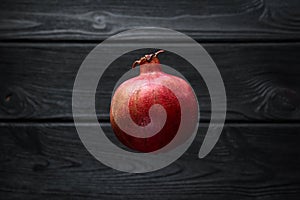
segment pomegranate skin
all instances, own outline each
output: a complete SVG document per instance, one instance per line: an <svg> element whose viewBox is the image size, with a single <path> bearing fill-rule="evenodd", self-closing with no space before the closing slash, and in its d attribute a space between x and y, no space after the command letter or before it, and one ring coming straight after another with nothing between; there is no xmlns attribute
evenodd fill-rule
<svg viewBox="0 0 300 200"><path fill-rule="evenodd" d="M119 140L125 145L131 149L146 153L158 150L169 144L176 135L180 126L182 114L182 110L191 114L191 123L197 123L198 105L195 96L191 87L186 81L178 77L162 72L159 61L155 55L149 62L144 62L140 63L140 75L126 81L119 86L115 92L111 102L110 115L110 121L114 132ZM141 131L136 132L137 126L146 129L138 129ZM184 136L179 140L185 140ZM157 108L155 105L163 106ZM180 105L181 101L184 105ZM134 132L136 134L128 134Z"/></svg>

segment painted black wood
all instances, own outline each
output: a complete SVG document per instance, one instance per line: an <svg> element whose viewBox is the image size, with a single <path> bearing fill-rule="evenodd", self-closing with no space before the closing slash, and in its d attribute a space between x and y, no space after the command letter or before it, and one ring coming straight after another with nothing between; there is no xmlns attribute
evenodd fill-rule
<svg viewBox="0 0 300 200"><path fill-rule="evenodd" d="M299 43L291 44L205 44L204 46L211 55L219 68L225 84L228 102L227 120L232 121L277 121L282 122L290 120L296 121L300 120L300 82L299 55L300 47ZM96 44L54 44L41 43L37 44L1 44L0 65L1 70L0 77L0 119L5 120L72 120L72 113L71 102L73 85L77 71L85 57ZM152 50L144 50L123 56L111 65L100 81L96 96L96 107L99 120L108 120L111 93L117 81L122 74L129 70L133 61ZM161 62L173 67L182 73L189 80L197 94L201 110L201 119L206 120L210 119L210 97L204 83L201 78L186 61L169 53L160 54ZM81 91L83 95L90 95L93 99L91 91ZM84 110L85 103L79 106ZM85 115L83 117L90 117Z"/></svg>
<svg viewBox="0 0 300 200"><path fill-rule="evenodd" d="M170 199L241 200L246 199L275 200L299 199L300 193L300 145L299 123L300 115L299 43L300 39L300 0L241 0L231 1L215 0L167 1L133 0L59 1L3 0L0 7L0 79L0 199ZM219 141L211 153L204 159L197 159L197 154L204 136L200 132L191 147L180 159L168 167L156 172L138 175L122 173L111 169L98 162L89 154L80 141L72 122L71 101L72 89L77 70L85 57L94 46L108 37L122 31L141 26L154 26L170 28L185 33L203 44L218 66L225 82L228 101L227 123ZM98 117L109 138L115 143L120 145L111 130L108 121L108 113L111 90L118 76L130 68L131 62L147 52L135 52L114 62L101 81L96 94L97 110ZM200 131L206 129L210 113L210 99L204 84L185 61L169 53L160 56L163 63L172 66L186 76L197 92L201 110ZM91 95L91 91L82 91L83 95ZM174 38L169 38L176 42L181 42ZM89 116L84 116L88 124ZM140 35L131 35L132 39Z"/></svg>
<svg viewBox="0 0 300 200"><path fill-rule="evenodd" d="M166 199L170 198L175 199L261 199L266 200L283 199L297 199L300 194L299 170L300 160L300 142L299 125L291 124L281 125L259 124L227 124L218 143L210 154L204 159L197 159L197 153L202 141L202 134L198 135L189 150L177 161L164 169L154 172L143 174L131 174L119 172L109 168L94 159L83 146L77 134L73 124L42 123L36 124L23 123L13 124L2 124L0 126L1 155L0 170L0 194L5 199ZM109 124L101 124L110 139L113 136ZM199 130L205 129L206 124L201 124Z"/></svg>
<svg viewBox="0 0 300 200"><path fill-rule="evenodd" d="M176 1L162 0L158 2L147 0L139 1L135 0L117 1L106 0L88 1L83 2L70 0L62 1L5 0L1 2L0 11L0 39L5 40L23 39L26 40L30 39L39 40L47 39L50 40L102 40L121 31L141 26L149 26L164 27L174 29L183 32L196 39L208 41L244 41L289 40L300 40L299 17L300 2L297 0L284 1L280 0L242 0L230 1L210 0L200 1L196 0L188 1Z"/></svg>

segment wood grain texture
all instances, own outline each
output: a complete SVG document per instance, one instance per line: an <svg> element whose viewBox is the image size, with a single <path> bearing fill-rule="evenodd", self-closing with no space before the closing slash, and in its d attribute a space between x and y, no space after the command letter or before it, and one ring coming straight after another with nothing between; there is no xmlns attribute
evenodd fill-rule
<svg viewBox="0 0 300 200"><path fill-rule="evenodd" d="M22 0L5 0L1 2L0 13L0 39L5 40L24 39L41 40L45 39L50 40L102 40L119 32L133 28L144 26L150 26L171 28L187 34L195 39L203 41L222 41L226 40L235 41L241 41L292 40L300 40L300 17L298 14L300 7L300 2L297 0L281 1L283 0L240 0L232 1L208 0L200 1L196 0L188 1L176 1L164 0L157 2L146 0L142 1L130 0L123 1L119 0L115 1L105 0L90 1L88 0L83 2L70 0L64 1L44 1Z"/></svg>
<svg viewBox="0 0 300 200"><path fill-rule="evenodd" d="M10 200L15 199L43 199L47 200L54 199L129 199L158 200L162 199L233 200L298 200L300 195L300 78L300 62L299 58L300 46L300 0L236 0L232 1L216 0L162 1L114 0L77 1L69 0L59 1L3 0L0 7L0 199ZM197 155L210 119L210 97L202 77L197 74L185 60L168 52L160 56L162 63L173 67L187 78L196 92L200 105L201 115L199 132L193 144L181 158L166 168L155 172L144 174L127 174L108 168L93 158L84 147L78 136L73 123L72 110L72 90L77 71L85 57L98 43L111 36L128 29L147 26L164 27L185 33L204 45L218 66L225 84L228 102L227 121L219 141L210 154L203 159L198 159ZM100 81L95 95L97 116L105 132L111 141L123 148L111 130L108 113L110 104L111 92L120 76L130 69L132 62L149 51L144 50L125 55L113 62ZM90 116L84 113L89 106L83 102L79 107L84 111L80 117L85 121L80 126L96 126L89 123ZM138 39L148 33L140 35L127 35L126 40ZM94 98L92 91L80 91L84 95ZM179 39L170 37L173 42L180 43Z"/></svg>
<svg viewBox="0 0 300 200"><path fill-rule="evenodd" d="M300 116L300 82L299 55L300 47L299 43L291 44L205 44L204 46L216 63L223 78L227 94L227 121L270 121L275 122L298 121ZM96 44L64 44L31 43L27 44L0 44L0 120L7 120L72 120L72 90L77 71L86 55L94 48ZM143 50L124 55L111 64L100 80L96 94L96 109L99 119L107 122L112 91L117 81L123 73L130 69L132 62L151 50ZM167 52L160 55L161 62L175 68L187 78L196 92L200 106L202 120L207 121L210 117L210 98L206 86L201 77L185 60L173 54ZM88 95L93 98L92 91L80 91L84 95ZM84 111L87 105L83 102L79 107ZM84 112L81 118L90 119Z"/></svg>
<svg viewBox="0 0 300 200"><path fill-rule="evenodd" d="M299 125L288 124L284 125L256 124L227 124L218 143L210 154L205 159L198 159L197 154L203 138L202 132L198 135L189 150L177 161L164 169L154 172L143 174L127 174L110 169L94 159L83 146L72 124L57 124L53 123L41 124L17 123L19 124L0 124L1 151L0 174L0 194L7 199L133 199L215 199L261 199L265 200L288 199L297 199L300 194L299 170L300 160L300 143ZM108 124L101 124L108 137L113 140L113 134ZM206 124L201 124L200 131L206 128ZM84 126L93 126L93 124L80 124Z"/></svg>

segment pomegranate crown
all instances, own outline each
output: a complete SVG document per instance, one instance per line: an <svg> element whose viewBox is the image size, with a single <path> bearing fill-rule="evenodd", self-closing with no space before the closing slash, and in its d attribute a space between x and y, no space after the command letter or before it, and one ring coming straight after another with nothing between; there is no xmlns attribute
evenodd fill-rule
<svg viewBox="0 0 300 200"><path fill-rule="evenodd" d="M157 51L158 52L152 54L148 54L138 60L137 60L132 64L132 68L134 68L138 65L142 65L146 63L151 63L153 60L153 58L157 58L157 55L164 52L164 50L161 50ZM158 60L158 58L156 62L157 64Z"/></svg>

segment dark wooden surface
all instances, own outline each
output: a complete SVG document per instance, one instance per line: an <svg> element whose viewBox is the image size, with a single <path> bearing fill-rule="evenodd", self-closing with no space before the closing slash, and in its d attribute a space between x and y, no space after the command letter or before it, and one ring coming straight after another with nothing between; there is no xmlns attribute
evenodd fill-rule
<svg viewBox="0 0 300 200"><path fill-rule="evenodd" d="M0 199L205 199L210 200L222 199L235 200L247 199L282 200L300 198L300 78L300 53L300 0L245 0L227 1L223 0L185 1L126 1L122 0L110 1L102 0L81 2L68 0L62 1L3 0L0 6L0 178ZM198 159L197 154L204 136L199 134L191 147L180 159L168 167L156 172L144 174L127 174L108 168L93 158L87 151L79 139L73 124L71 105L72 89L77 71L86 55L99 43L108 37L124 30L142 26L154 26L170 28L185 33L201 43L210 54L218 66L225 84L228 102L226 124L219 141L211 153L203 159ZM111 92L118 77L128 69L133 61L141 56L145 52L134 52L116 60L100 81L96 96L98 118L107 134L113 142L118 143L111 130L108 120L108 111ZM200 131L207 127L210 115L210 98L202 80L185 61L169 53L161 54L161 60L181 72L191 83L198 95L201 110ZM91 95L91 91L84 91L84 95ZM90 116L83 116L88 124Z"/></svg>
<svg viewBox="0 0 300 200"><path fill-rule="evenodd" d="M119 0L113 1L107 0L87 1L83 2L70 0L62 1L58 1L10 0L5 0L1 2L0 14L1 18L0 38L5 39L30 39L39 40L43 39L58 40L100 40L124 30L140 26L157 26L169 28L184 32L196 39L215 41L234 40L234 41L255 40L299 40L300 36L299 20L300 20L299 12L300 6L298 0L290 0L286 1L278 0L237 0L233 1L215 0L214 1L208 0L200 1L196 0L188 1L174 1L164 0L157 2L149 0L140 1L136 0Z"/></svg>
<svg viewBox="0 0 300 200"><path fill-rule="evenodd" d="M276 44L205 44L204 46L215 61L224 79L227 95L228 104L227 121L300 121L300 62L299 57L300 43L290 43ZM4 44L0 45L0 55L2 72L0 77L3 82L0 86L1 95L0 100L2 107L0 111L0 118L4 120L16 120L25 119L29 120L48 119L55 119L72 120L72 113L71 102L73 85L77 71L86 55L94 48L96 44L50 44L46 43L30 44ZM97 111L100 120L108 120L111 95L113 89L120 76L131 68L131 64L144 53L136 52L122 57L112 64L109 71L105 72L99 84L99 89L96 96L97 102ZM192 68L184 60L166 53L160 56L161 62L178 70L189 80L197 94L201 111L201 119L207 121L210 116L210 98L206 86L197 73L193 73ZM80 91L85 95L93 96L91 91ZM90 117L86 115L82 117Z"/></svg>
<svg viewBox="0 0 300 200"><path fill-rule="evenodd" d="M278 125L262 124L258 125L238 124L227 124L218 143L210 155L203 159L198 159L197 154L203 138L200 134L189 149L178 161L159 171L145 174L131 174L119 172L109 168L94 159L83 146L72 124L55 123L41 124L0 124L1 137L2 144L1 149L2 153L0 166L2 179L0 189L5 199L104 199L108 198L117 199L167 199L171 198L176 199L270 199L295 199L300 193L299 168L300 162L299 125L290 124ZM108 124L101 124L109 137L113 136ZM206 125L202 124L199 128L200 132Z"/></svg>

